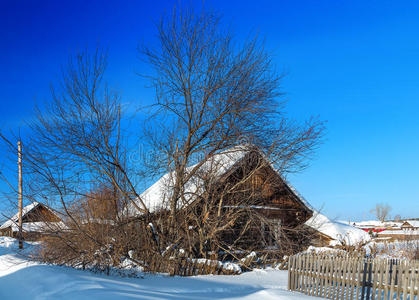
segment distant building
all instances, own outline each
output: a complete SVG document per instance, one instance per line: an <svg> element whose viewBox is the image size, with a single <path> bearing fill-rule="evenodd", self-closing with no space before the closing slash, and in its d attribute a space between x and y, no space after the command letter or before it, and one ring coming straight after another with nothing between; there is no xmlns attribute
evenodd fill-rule
<svg viewBox="0 0 419 300"><path fill-rule="evenodd" d="M384 222L373 220L369 221L353 222L351 225L367 232L371 232L378 233L388 230L400 230L401 222L394 222L386 221Z"/></svg>
<svg viewBox="0 0 419 300"><path fill-rule="evenodd" d="M35 239L40 236L43 232L47 231L54 226L61 223L62 224L61 220L53 210L45 205L41 203L37 202L33 202L22 209L22 232L25 239ZM18 227L19 219L18 220L19 215L17 212L15 215L5 222L0 226L0 235L3 236L17 237L19 230L19 225Z"/></svg>
<svg viewBox="0 0 419 300"><path fill-rule="evenodd" d="M419 220L405 220L401 226L401 229L407 231L415 230L419 230Z"/></svg>

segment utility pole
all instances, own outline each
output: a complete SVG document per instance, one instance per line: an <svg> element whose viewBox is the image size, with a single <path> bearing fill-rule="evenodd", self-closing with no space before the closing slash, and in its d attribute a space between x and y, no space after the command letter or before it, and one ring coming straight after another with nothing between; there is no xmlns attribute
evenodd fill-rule
<svg viewBox="0 0 419 300"><path fill-rule="evenodd" d="M19 219L19 231L18 235L19 243L19 249L23 249L23 243L22 224L22 208L23 210L22 200L23 196L22 195L23 192L22 187L22 145L20 141L18 141L18 159L19 179L19 213L18 211Z"/></svg>

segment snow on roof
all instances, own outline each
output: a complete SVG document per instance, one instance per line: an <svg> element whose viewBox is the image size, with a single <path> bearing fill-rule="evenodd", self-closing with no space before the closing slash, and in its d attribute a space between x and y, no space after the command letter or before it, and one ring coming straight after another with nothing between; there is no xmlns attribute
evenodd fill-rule
<svg viewBox="0 0 419 300"><path fill-rule="evenodd" d="M174 172L169 172L163 176L140 195L140 196L151 213L162 208L167 208L167 200L170 196L170 193L174 184ZM226 173L232 166L243 158L249 151L243 147L235 147L223 152L213 155L213 157L207 160L199 169L199 171L206 172L211 172L216 178ZM188 200L198 193L202 187L203 180L194 175L185 185L185 195L187 196ZM127 207L128 215L136 215L140 213L131 202ZM187 168L186 172L191 171L198 165L196 164ZM141 206L138 200L137 205L141 207ZM180 204L181 208L184 205Z"/></svg>
<svg viewBox="0 0 419 300"><path fill-rule="evenodd" d="M377 233L378 236L383 235L401 235L410 236L412 235L417 236L415 235L419 236L419 230L417 229L413 229L415 230L385 230Z"/></svg>
<svg viewBox="0 0 419 300"><path fill-rule="evenodd" d="M419 220L406 220L405 222L409 223L411 225L416 228L419 228Z"/></svg>
<svg viewBox="0 0 419 300"><path fill-rule="evenodd" d="M305 224L310 227L333 239L332 244L340 244L343 240L346 245L354 245L361 242L367 242L371 239L368 233L364 231L353 226L335 221L332 221L325 216L316 211L314 211L313 215Z"/></svg>
<svg viewBox="0 0 419 300"><path fill-rule="evenodd" d="M401 227L399 226L403 223L399 222L386 221L384 222L376 220L369 220L367 221L354 222L352 223L354 226L361 227L385 227L383 228L390 227Z"/></svg>
<svg viewBox="0 0 419 300"><path fill-rule="evenodd" d="M237 146L221 152L214 155L200 166L197 173L210 174L214 178L218 178L226 173L252 150L247 146ZM160 209L169 207L167 201L175 181L173 172L169 172L163 176L140 195L140 196L151 213ZM193 176L185 185L185 193L186 203L179 203L180 208L189 204L194 198L194 196L203 192L204 180L199 176ZM282 180L302 204L311 209L312 209L308 203L282 175L271 165L274 171L278 173ZM127 215L134 216L140 214L133 203L127 205ZM191 171L198 165L196 164L187 168L186 172ZM269 160L262 154L261 154L267 162ZM141 207L139 201L137 201L137 205Z"/></svg>
<svg viewBox="0 0 419 300"><path fill-rule="evenodd" d="M59 230L67 228L65 224L62 222L30 222L26 223L22 223L22 231L25 232L41 232ZM11 228L13 232L17 232L19 231L19 227L17 223L12 223Z"/></svg>
<svg viewBox="0 0 419 300"><path fill-rule="evenodd" d="M17 213L1 225L0 228L1 229L7 228L18 222L19 213ZM35 201L35 202L32 203L22 208L22 217L24 216L36 207L41 204Z"/></svg>

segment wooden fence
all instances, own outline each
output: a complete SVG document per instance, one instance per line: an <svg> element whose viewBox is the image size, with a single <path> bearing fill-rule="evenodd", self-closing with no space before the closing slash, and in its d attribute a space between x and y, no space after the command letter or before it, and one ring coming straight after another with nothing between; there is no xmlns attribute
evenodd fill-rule
<svg viewBox="0 0 419 300"><path fill-rule="evenodd" d="M322 297L339 300L375 300L388 299L419 300L419 261L412 261L388 259L373 259L361 257L344 257L307 254L299 255L291 256L289 260L288 286L289 290L301 292L308 295Z"/></svg>

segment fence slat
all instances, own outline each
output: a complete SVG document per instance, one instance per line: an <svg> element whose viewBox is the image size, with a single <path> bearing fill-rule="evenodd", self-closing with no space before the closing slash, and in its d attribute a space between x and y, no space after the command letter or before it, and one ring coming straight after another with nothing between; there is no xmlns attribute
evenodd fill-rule
<svg viewBox="0 0 419 300"><path fill-rule="evenodd" d="M407 300L407 293L408 275L408 268L407 264L403 264L403 272L402 277L403 279L401 284L402 294L404 296L400 297L404 300Z"/></svg>
<svg viewBox="0 0 419 300"><path fill-rule="evenodd" d="M350 290L352 279L352 275L351 277L352 271L353 264L352 266L353 260L347 258L347 264L346 281L345 296L345 300L349 300Z"/></svg>
<svg viewBox="0 0 419 300"><path fill-rule="evenodd" d="M348 258L346 258L346 263L347 265L345 279L345 294L344 298L341 299L344 300L342 299L348 300L349 298L350 287L351 279L351 275L352 261Z"/></svg>
<svg viewBox="0 0 419 300"><path fill-rule="evenodd" d="M314 295L315 287L315 278L316 278L314 270L315 269L314 264L315 264L315 260L314 256L311 256L311 260L310 275L310 283L311 285L309 295L312 296Z"/></svg>
<svg viewBox="0 0 419 300"><path fill-rule="evenodd" d="M289 259L288 268L288 281L287 286L288 290L292 290L292 284L291 280L292 276L292 261L293 257L292 255Z"/></svg>
<svg viewBox="0 0 419 300"><path fill-rule="evenodd" d="M390 260L390 271L391 279L390 288L390 292L389 299L394 299L395 281L397 269L397 266L394 265L392 260Z"/></svg>
<svg viewBox="0 0 419 300"><path fill-rule="evenodd" d="M352 300L354 299L354 295L355 275L357 271L357 260L352 260L351 263L350 280L350 288L348 291L348 297L346 297L346 300ZM349 295L350 293L350 297Z"/></svg>
<svg viewBox="0 0 419 300"><path fill-rule="evenodd" d="M382 300L383 298L384 285L383 284L384 280L385 266L385 261L383 260L379 260L378 263L378 272L377 279L376 294L377 300Z"/></svg>
<svg viewBox="0 0 419 300"><path fill-rule="evenodd" d="M334 277L333 284L333 294L332 299L337 300L338 288L337 289L338 283L338 273L340 268L339 263L340 265L340 260L339 258L335 260L337 261L336 264L334 266L334 274L333 279Z"/></svg>
<svg viewBox="0 0 419 300"><path fill-rule="evenodd" d="M296 280L297 276L296 272L297 268L297 258L298 257L294 256L293 261L293 268L292 266L293 273L291 277L292 277L292 290L296 290L297 285L296 284Z"/></svg>
<svg viewBox="0 0 419 300"><path fill-rule="evenodd" d="M342 265L341 269L342 271L342 275L339 274L340 282L340 298L338 299L344 299L345 291L345 286L346 280L345 280L347 268L346 261L344 257L342 260Z"/></svg>
<svg viewBox="0 0 419 300"><path fill-rule="evenodd" d="M329 267L328 290L328 297L329 299L333 299L333 273L334 271L333 264L334 266L332 257L329 262Z"/></svg>
<svg viewBox="0 0 419 300"><path fill-rule="evenodd" d="M376 298L376 292L378 276L378 261L372 261L372 276L371 280L372 284L371 295L371 300L375 300Z"/></svg>
<svg viewBox="0 0 419 300"><path fill-rule="evenodd" d="M359 259L358 268L358 277L357 284L356 299L358 300L360 295L361 283L362 278L363 274L363 268L364 262L363 264L363 259Z"/></svg>
<svg viewBox="0 0 419 300"><path fill-rule="evenodd" d="M413 272L415 280L413 285L412 285L411 289L413 292L413 298L411 295L411 300L414 300L414 296L415 294L417 295L417 299L419 300L419 263L418 261L414 266L413 269L414 270ZM415 292L416 287L418 290L416 291Z"/></svg>
<svg viewBox="0 0 419 300"><path fill-rule="evenodd" d="M389 294L388 296L389 291L388 287L389 287L390 280L391 280L389 272L390 268L390 265L387 260L387 263L385 263L385 269L383 278L384 290L384 295L383 300L389 300Z"/></svg>
<svg viewBox="0 0 419 300"><path fill-rule="evenodd" d="M315 296L324 297L325 297L325 292L324 290L327 273L327 260L323 259L319 267L319 271L323 276L324 277L320 277L320 282L319 293Z"/></svg>

